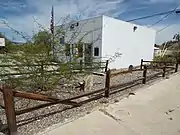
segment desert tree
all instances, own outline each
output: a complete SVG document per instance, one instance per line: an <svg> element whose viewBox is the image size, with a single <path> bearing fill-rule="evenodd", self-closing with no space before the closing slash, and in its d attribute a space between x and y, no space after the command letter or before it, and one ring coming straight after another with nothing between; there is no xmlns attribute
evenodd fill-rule
<svg viewBox="0 0 180 135"><path fill-rule="evenodd" d="M34 33L32 37L25 33L21 32L10 26L7 22L3 22L9 29L27 41L23 45L13 48L14 47L12 44L9 50L3 57L6 55L5 64L20 65L18 66L5 68L3 73L9 73L16 72L22 75L15 77L11 75L8 75L8 79L4 78L8 84L12 85L14 88L35 89L39 88L44 90L52 89L58 85L59 79L64 78L70 78L73 74L74 69L75 65L78 65L76 60L82 57L84 52L83 47L83 43L84 45L83 39L89 34L103 28L97 28L82 34L81 31L88 21L86 22L80 27L72 32L67 41L63 41L63 45L61 40L65 40L64 37L68 33L71 23L72 25L70 16L63 19L63 24L55 24L58 26L54 26L55 30L54 34L51 34L50 30L42 25L34 18L34 21L38 26L40 30L36 33ZM81 53L80 53L75 57L70 54L70 58L64 54L69 53L70 49L65 47L70 45L75 44L78 49ZM98 36L97 39L94 39L92 44L98 41L102 37ZM56 54L60 54L57 59ZM53 46L56 46L55 51ZM64 57L65 59L66 62L63 61Z"/></svg>
<svg viewBox="0 0 180 135"><path fill-rule="evenodd" d="M177 42L177 46L173 46L173 57L175 57L175 58L178 63L180 63L180 34L178 33L176 33L173 37L173 39Z"/></svg>

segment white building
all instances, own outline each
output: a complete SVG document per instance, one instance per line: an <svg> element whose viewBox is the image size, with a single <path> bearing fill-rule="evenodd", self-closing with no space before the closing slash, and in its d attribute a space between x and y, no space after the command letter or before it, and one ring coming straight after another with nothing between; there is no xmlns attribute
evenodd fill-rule
<svg viewBox="0 0 180 135"><path fill-rule="evenodd" d="M161 54L162 50L156 47L154 47L154 57L162 55Z"/></svg>
<svg viewBox="0 0 180 135"><path fill-rule="evenodd" d="M93 18L76 22L69 23L61 26L56 27L55 30L57 30L61 28L65 31L64 40L65 43L75 44L79 41L90 45L83 45L83 55L81 59L86 60L87 57L91 56L95 59L104 59L102 60L110 59L110 63L109 68L125 68L131 65L135 66L140 64L140 59L149 60L153 59L155 39L156 31L155 30L144 27L134 24L119 20L105 16L101 16ZM59 55L60 58L67 58L66 56ZM72 57L72 51L68 57ZM121 57L118 56L119 53L122 53ZM85 50L91 50L89 53ZM73 47L71 44L71 50Z"/></svg>
<svg viewBox="0 0 180 135"><path fill-rule="evenodd" d="M5 44L5 38L0 38L0 54L4 52Z"/></svg>
<svg viewBox="0 0 180 135"><path fill-rule="evenodd" d="M5 47L5 38L0 38L0 47Z"/></svg>

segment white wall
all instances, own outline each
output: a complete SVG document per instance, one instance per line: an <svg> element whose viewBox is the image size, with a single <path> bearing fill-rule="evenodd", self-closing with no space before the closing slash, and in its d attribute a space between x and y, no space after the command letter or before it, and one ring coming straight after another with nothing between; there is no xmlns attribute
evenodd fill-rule
<svg viewBox="0 0 180 135"><path fill-rule="evenodd" d="M105 16L103 16L103 25L102 44L103 48L102 49L102 54L104 58L108 55L112 55L119 50L122 54L121 58L116 59L116 61L110 64L110 68L125 68L132 64L134 66L139 65L140 63L140 59L142 58L146 60L151 60L153 57L155 38L155 30L150 29L137 25L132 24L130 23L115 19ZM135 32L133 30L133 26L137 26L137 28Z"/></svg>
<svg viewBox="0 0 180 135"><path fill-rule="evenodd" d="M65 31L65 42L68 43L72 44L76 43L81 40L81 42L88 43L93 43L93 45L92 52L94 49L94 47L99 47L100 52L99 57L94 57L97 58L101 58L102 54L101 50L102 46L102 17L103 16L97 17L80 21L75 21L73 22L74 24L78 22L79 24L79 26L74 28L74 30L70 30L70 25L73 23L65 24L63 28ZM61 27L61 26L57 27L55 28L57 29Z"/></svg>
<svg viewBox="0 0 180 135"><path fill-rule="evenodd" d="M89 43L95 41L93 44L93 48L95 47L99 47L100 53L99 57L94 57L97 58L101 58L108 59L109 57L110 56L115 54L115 52L120 51L122 54L121 58L116 59L116 61L110 64L110 68L125 68L132 64L133 65L139 65L140 63L140 59L151 60L153 57L154 50L155 36L155 30L150 29L137 25L126 22L108 17L106 16L99 16L101 17L97 17L85 20L79 21L79 26L74 28L74 31L70 31L69 26L70 28L70 24L66 24L64 28L66 32L65 37L65 41L70 43L72 44L78 42L82 37L82 42ZM137 26L137 28L135 32L133 30L133 26ZM73 39L71 35L76 35L73 33L77 33L77 34ZM70 40L71 38L74 40Z"/></svg>
<svg viewBox="0 0 180 135"><path fill-rule="evenodd" d="M154 57L157 56L159 56L161 53L161 49L157 48L154 48Z"/></svg>
<svg viewBox="0 0 180 135"><path fill-rule="evenodd" d="M5 38L0 38L0 47L4 47L5 45Z"/></svg>

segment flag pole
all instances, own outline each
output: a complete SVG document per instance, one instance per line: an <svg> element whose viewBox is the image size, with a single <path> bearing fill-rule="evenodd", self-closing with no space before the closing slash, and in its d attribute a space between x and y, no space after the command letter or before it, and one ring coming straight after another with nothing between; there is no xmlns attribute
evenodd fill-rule
<svg viewBox="0 0 180 135"><path fill-rule="evenodd" d="M54 7L52 5L51 14L51 19L50 28L52 36L51 47L52 45L53 52L53 56L54 54L54 48L55 50L54 45Z"/></svg>

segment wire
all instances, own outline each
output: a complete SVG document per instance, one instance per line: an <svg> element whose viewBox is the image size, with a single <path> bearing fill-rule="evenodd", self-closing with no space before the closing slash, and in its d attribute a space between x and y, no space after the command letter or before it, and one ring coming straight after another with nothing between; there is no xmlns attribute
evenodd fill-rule
<svg viewBox="0 0 180 135"><path fill-rule="evenodd" d="M170 10L172 11L168 11L155 14L147 16L137 18L129 20L126 21L128 22L132 22L133 21L145 19L153 17L167 14L175 12L174 10Z"/></svg>
<svg viewBox="0 0 180 135"><path fill-rule="evenodd" d="M172 25L175 25L173 24L169 24L167 25L163 28L157 31L157 33L159 33Z"/></svg>
<svg viewBox="0 0 180 135"><path fill-rule="evenodd" d="M158 21L147 27L149 28L159 23L165 19L170 15L172 14L172 12L168 14L162 18Z"/></svg>
<svg viewBox="0 0 180 135"><path fill-rule="evenodd" d="M175 12L180 5L180 4L172 10L174 11L172 12L171 12L166 15L158 21L147 27L149 28L159 23L165 19L174 12Z"/></svg>
<svg viewBox="0 0 180 135"><path fill-rule="evenodd" d="M161 29L157 31L157 35L158 34L162 31L168 28L173 25L175 24L173 23L174 24L169 24L164 27ZM178 19L180 18L176 18L176 21L180 20Z"/></svg>

